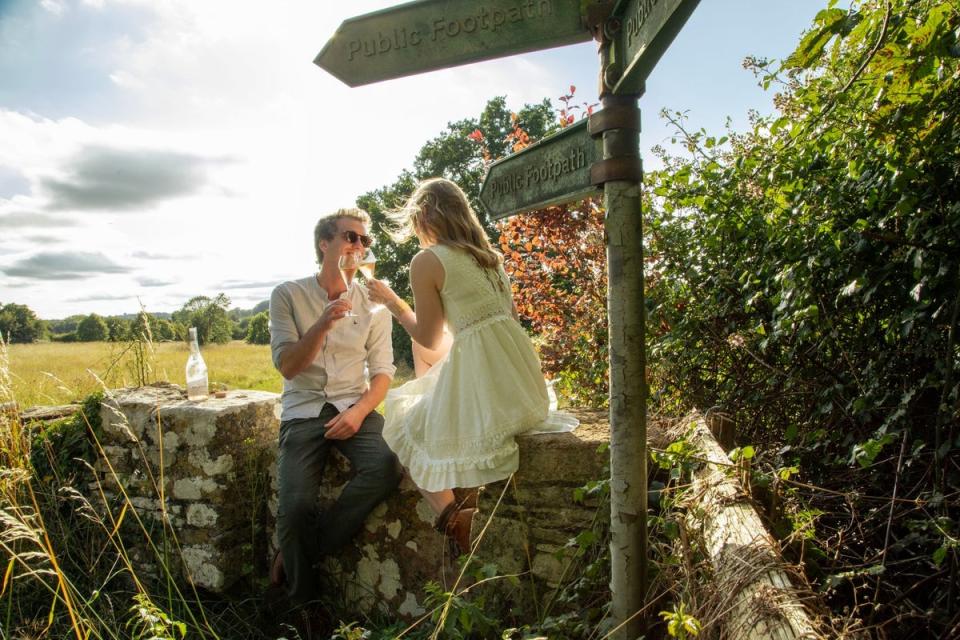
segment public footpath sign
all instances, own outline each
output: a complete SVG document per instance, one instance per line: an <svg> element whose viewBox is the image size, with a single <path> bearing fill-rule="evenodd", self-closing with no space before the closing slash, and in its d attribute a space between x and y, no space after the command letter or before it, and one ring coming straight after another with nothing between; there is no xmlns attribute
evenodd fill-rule
<svg viewBox="0 0 960 640"><path fill-rule="evenodd" d="M569 202L599 193L599 188L591 183L591 166L602 157L601 141L590 136L586 118L549 137L514 154L491 164L478 197L492 219L499 219L525 211Z"/></svg>
<svg viewBox="0 0 960 640"><path fill-rule="evenodd" d="M419 0L345 20L313 61L349 86L357 86L431 70L591 40L592 36L581 20L580 0Z"/></svg>
<svg viewBox="0 0 960 640"><path fill-rule="evenodd" d="M620 78L614 85L612 93L618 95L643 93L645 81L697 5L700 0L622 0L615 10L620 22L620 29L614 42L614 57L619 65Z"/></svg>

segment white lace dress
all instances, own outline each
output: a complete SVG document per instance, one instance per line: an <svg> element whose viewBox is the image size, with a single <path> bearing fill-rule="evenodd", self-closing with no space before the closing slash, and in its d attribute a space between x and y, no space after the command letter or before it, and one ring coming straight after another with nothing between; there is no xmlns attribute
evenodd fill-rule
<svg viewBox="0 0 960 640"><path fill-rule="evenodd" d="M518 468L519 457L514 435L529 431L569 431L571 417L549 411L548 393L537 354L524 329L513 319L509 280L502 269L484 270L464 251L440 245L428 248L442 263L446 275L440 294L453 341L450 351L423 376L390 391L385 401L384 438L419 487L431 491L462 487L476 487L508 477Z"/></svg>

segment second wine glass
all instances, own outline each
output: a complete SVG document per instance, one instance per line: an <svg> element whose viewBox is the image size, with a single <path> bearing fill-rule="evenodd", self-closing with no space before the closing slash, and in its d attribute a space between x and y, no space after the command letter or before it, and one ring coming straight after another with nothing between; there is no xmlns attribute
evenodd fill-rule
<svg viewBox="0 0 960 640"><path fill-rule="evenodd" d="M367 248L359 259L359 263L358 267L360 272L364 277L368 281L374 278L374 275L377 259L371 248ZM376 311L383 307L383 305L378 303L372 303L371 308L372 311Z"/></svg>

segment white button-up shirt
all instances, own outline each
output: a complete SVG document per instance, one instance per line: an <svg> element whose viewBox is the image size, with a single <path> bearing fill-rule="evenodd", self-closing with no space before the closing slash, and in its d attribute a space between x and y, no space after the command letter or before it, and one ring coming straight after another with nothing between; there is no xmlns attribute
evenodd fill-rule
<svg viewBox="0 0 960 640"><path fill-rule="evenodd" d="M342 411L355 403L368 388L368 380L378 374L386 374L392 378L395 372L391 337L392 318L387 309L370 302L365 288L355 282L346 293L357 317L346 317L337 321L326 337L323 347L313 362L291 380L283 379L282 408L281 420L317 417L327 401ZM270 326L272 359L275 367L279 368L280 358L285 349L298 341L313 325L331 301L315 276L282 283L273 290L270 301Z"/></svg>

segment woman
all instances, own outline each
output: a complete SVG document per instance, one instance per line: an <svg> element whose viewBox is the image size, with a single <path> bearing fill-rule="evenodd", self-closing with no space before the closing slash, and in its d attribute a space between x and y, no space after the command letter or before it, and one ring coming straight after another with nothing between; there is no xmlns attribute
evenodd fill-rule
<svg viewBox="0 0 960 640"><path fill-rule="evenodd" d="M520 325L500 255L495 252L461 188L449 180L435 177L420 184L393 219L398 225L394 238L401 241L415 235L423 249L411 260L410 277L416 312L382 281L371 280L368 285L371 300L386 305L415 342L430 350L440 346L445 322L454 336L449 352L423 376L387 393L383 437L398 457L438 517L436 528L455 541L463 554L470 549L470 526L475 509L461 509L454 499L453 487L475 487L506 478L518 469L519 454L514 435L531 430L558 430L570 427L569 415L565 424L548 411L549 400L538 357L528 336Z"/></svg>

